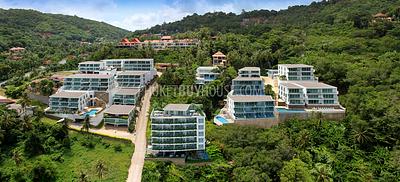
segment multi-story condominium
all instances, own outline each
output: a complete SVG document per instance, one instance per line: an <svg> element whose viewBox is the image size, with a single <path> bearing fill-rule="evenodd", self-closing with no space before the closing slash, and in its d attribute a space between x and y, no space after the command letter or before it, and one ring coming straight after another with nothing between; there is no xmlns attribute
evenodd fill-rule
<svg viewBox="0 0 400 182"><path fill-rule="evenodd" d="M263 80L259 77L243 77L239 76L232 80L232 90L233 90L235 95L264 95L264 84Z"/></svg>
<svg viewBox="0 0 400 182"><path fill-rule="evenodd" d="M338 92L336 87L323 83L315 81L314 82L306 81L279 81L279 96L286 104L287 108L339 108L340 106L338 99Z"/></svg>
<svg viewBox="0 0 400 182"><path fill-rule="evenodd" d="M159 152L169 152L190 151L205 150L205 115L202 111L198 111L195 105L191 104L169 104L164 107L162 111L153 111L151 114L151 129L152 137L151 135L152 150Z"/></svg>
<svg viewBox="0 0 400 182"><path fill-rule="evenodd" d="M104 115L103 120L105 124L109 124L117 126L127 126L131 123L129 122L134 122L135 114L135 106L129 105L112 105L104 111Z"/></svg>
<svg viewBox="0 0 400 182"><path fill-rule="evenodd" d="M284 77L285 77L286 80L293 81L313 81L317 79L314 76L314 71L313 66L302 64L278 64L278 72L279 76Z"/></svg>
<svg viewBox="0 0 400 182"><path fill-rule="evenodd" d="M220 51L216 52L216 53L212 55L213 66L226 66L227 64L226 56L221 52Z"/></svg>
<svg viewBox="0 0 400 182"><path fill-rule="evenodd" d="M232 91L228 94L227 99L227 109L229 114L232 119L236 120L257 119L261 119L274 118L274 99L270 96L265 95L264 84L263 80L260 77L260 68L256 67L246 67L239 70L239 76L232 80Z"/></svg>
<svg viewBox="0 0 400 182"><path fill-rule="evenodd" d="M218 75L220 74L219 71L218 67L206 66L202 66L204 67L198 67L196 71L196 84L197 84L201 85L206 84L217 79Z"/></svg>
<svg viewBox="0 0 400 182"><path fill-rule="evenodd" d="M245 67L240 69L239 68L238 75L241 77L260 77L260 68L258 67Z"/></svg>
<svg viewBox="0 0 400 182"><path fill-rule="evenodd" d="M140 96L140 93L141 89L133 88L117 88L113 91L113 95L112 97L114 106L115 105L134 105L137 103Z"/></svg>
<svg viewBox="0 0 400 182"><path fill-rule="evenodd" d="M230 115L234 120L239 119L252 119L269 118L273 118L274 116L274 100L271 96L267 95L234 95L233 92L230 92L227 97L228 113L229 111Z"/></svg>
<svg viewBox="0 0 400 182"><path fill-rule="evenodd" d="M94 92L90 91L60 91L50 96L49 103L50 111L56 112L67 113L76 113L81 111L90 104L90 98L94 98Z"/></svg>
<svg viewBox="0 0 400 182"><path fill-rule="evenodd" d="M79 71L80 73L89 74L99 74L100 70L104 69L105 67L105 63L100 61L87 61L79 63L79 67L78 65Z"/></svg>
<svg viewBox="0 0 400 182"><path fill-rule="evenodd" d="M116 68L118 72L119 71L154 71L154 60L152 59L106 59L108 60L103 60L101 61L105 63L105 66L110 67Z"/></svg>
<svg viewBox="0 0 400 182"><path fill-rule="evenodd" d="M199 41L195 39L174 39L173 40L171 36L163 36L158 40L146 40L142 42L139 39L135 38L130 41L126 38L122 39L117 47L141 47L139 48L147 47L151 47L156 50L161 50L169 48L183 48L195 46L199 43Z"/></svg>
<svg viewBox="0 0 400 182"><path fill-rule="evenodd" d="M95 91L108 91L114 88L114 76L112 75L100 74L73 74L75 75L71 75L64 78L64 86L61 88L64 90L70 90Z"/></svg>
<svg viewBox="0 0 400 182"><path fill-rule="evenodd" d="M118 87L125 88L143 88L153 77L153 73L149 71L124 71L118 73L116 79Z"/></svg>

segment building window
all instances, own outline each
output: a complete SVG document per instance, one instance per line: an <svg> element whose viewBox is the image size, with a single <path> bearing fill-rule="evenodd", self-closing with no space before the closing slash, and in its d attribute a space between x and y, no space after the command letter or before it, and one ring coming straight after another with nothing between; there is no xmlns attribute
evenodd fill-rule
<svg viewBox="0 0 400 182"><path fill-rule="evenodd" d="M204 132L203 131L199 131L201 132L198 132L199 137L203 137L204 136Z"/></svg>
<svg viewBox="0 0 400 182"><path fill-rule="evenodd" d="M334 95L332 94L324 94L323 97L326 98L334 98Z"/></svg>
<svg viewBox="0 0 400 182"><path fill-rule="evenodd" d="M334 100L324 100L324 104L334 104Z"/></svg>
<svg viewBox="0 0 400 182"><path fill-rule="evenodd" d="M307 93L318 93L318 89L307 89Z"/></svg>
<svg viewBox="0 0 400 182"><path fill-rule="evenodd" d="M309 100L309 104L319 104L319 100Z"/></svg>

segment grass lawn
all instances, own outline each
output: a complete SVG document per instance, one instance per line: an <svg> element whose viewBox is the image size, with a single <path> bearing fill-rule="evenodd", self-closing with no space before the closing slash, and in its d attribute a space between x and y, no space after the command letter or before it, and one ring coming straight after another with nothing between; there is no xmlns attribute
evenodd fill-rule
<svg viewBox="0 0 400 182"><path fill-rule="evenodd" d="M89 181L125 181L127 177L132 155L134 151L134 146L131 142L117 139L112 139L74 131L69 131L69 135L71 142L71 149L65 149L64 152L52 154L45 154L33 157L34 158L27 158L17 167L10 155L0 163L0 168L6 169L8 171L12 171L15 169L20 169L29 168L37 160L44 157L48 157L52 159L52 164L56 170L55 174L56 174L57 181L78 181L78 176L80 175L81 171L87 175ZM103 160L107 169L105 176L100 180L96 173L96 165L99 160ZM54 124L56 121L43 116L42 121L49 124Z"/></svg>
<svg viewBox="0 0 400 182"><path fill-rule="evenodd" d="M81 133L71 131L70 133L73 144L70 151L66 152L63 157L64 157L64 162L60 165L58 169L59 181L76 181L81 170L89 176L89 181L95 181L100 179L97 177L95 167L98 160L102 159L105 163L108 170L105 176L101 181L125 181L127 177L131 159L134 149L133 145L129 142L121 141L113 139L108 139L96 136L93 136L95 145L94 149L91 149L81 145L80 142L86 139L84 134L79 134ZM116 146L121 146L122 151L118 152L115 149Z"/></svg>

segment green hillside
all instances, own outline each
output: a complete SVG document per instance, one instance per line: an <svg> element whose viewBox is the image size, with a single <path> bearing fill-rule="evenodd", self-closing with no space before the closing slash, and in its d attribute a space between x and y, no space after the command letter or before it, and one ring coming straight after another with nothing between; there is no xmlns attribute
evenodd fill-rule
<svg viewBox="0 0 400 182"><path fill-rule="evenodd" d="M51 70L58 70L69 69L77 64L77 62L82 61L101 44L113 43L130 32L104 23L72 16L42 13L37 11L32 10L12 9L8 10L0 9L0 81L2 81L33 70L46 63ZM11 47L22 47L26 50L18 53L8 52ZM61 59L66 59L68 63L64 66L57 65Z"/></svg>
<svg viewBox="0 0 400 182"><path fill-rule="evenodd" d="M399 16L399 11L400 2L389 0L329 0L331 1L314 2L307 6L303 5L293 6L285 10L278 11L270 10L258 10L247 12L243 11L241 14L227 13L221 12L207 13L203 15L194 14L186 17L179 21L158 25L146 30L136 31L135 34L148 33L161 33L168 34L181 33L198 29L204 27L209 27L213 32L232 33L257 33L262 32L276 26L294 26L307 27L312 24L326 22L331 23L342 23L353 20L355 16L360 16L369 19L378 12L383 11L395 16Z"/></svg>
<svg viewBox="0 0 400 182"><path fill-rule="evenodd" d="M107 41L118 39L128 33L128 31L100 22L85 19L75 16L71 16L56 14L48 14L32 10L12 9L8 10L0 9L0 34L2 35L0 38L0 51L3 51L13 46L34 47L40 44L53 41L84 41L93 42L103 40L109 40Z"/></svg>

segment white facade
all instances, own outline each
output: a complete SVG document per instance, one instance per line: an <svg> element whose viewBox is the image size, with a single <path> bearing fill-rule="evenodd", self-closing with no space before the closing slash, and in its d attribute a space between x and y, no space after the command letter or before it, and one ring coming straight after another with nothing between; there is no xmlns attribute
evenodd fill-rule
<svg viewBox="0 0 400 182"><path fill-rule="evenodd" d="M80 92L82 91L60 91L50 96L49 103L50 110L55 112L68 113L76 113L83 110L85 106L86 107L90 104L89 101L90 98L93 98L94 94L94 92L90 91Z"/></svg>
<svg viewBox="0 0 400 182"><path fill-rule="evenodd" d="M302 64L278 64L278 74L279 76L283 76L287 79L285 80L294 81L313 81L317 79L314 76L314 71L313 66Z"/></svg>
<svg viewBox="0 0 400 182"><path fill-rule="evenodd" d="M197 84L201 85L206 84L217 79L218 75L220 74L219 71L218 67L206 66L202 66L204 67L198 67L196 70L196 84Z"/></svg>
<svg viewBox="0 0 400 182"><path fill-rule="evenodd" d="M92 91L108 91L114 88L114 75L98 74L77 74L69 76L68 76L64 78L64 86L61 88L64 90L71 90Z"/></svg>
<svg viewBox="0 0 400 182"><path fill-rule="evenodd" d="M338 92L336 87L326 84L320 82L298 81L279 81L279 97L284 100L288 108L303 108L336 107L340 106L338 99Z"/></svg>
<svg viewBox="0 0 400 182"><path fill-rule="evenodd" d="M152 59L106 59L108 60L103 60L101 61L105 63L105 66L110 67L116 68L118 72L119 71L154 71L154 60Z"/></svg>
<svg viewBox="0 0 400 182"><path fill-rule="evenodd" d="M84 61L86 62L82 62L78 64L79 71L80 73L89 74L99 74L100 70L104 69L105 67L105 63L100 61Z"/></svg>
<svg viewBox="0 0 400 182"><path fill-rule="evenodd" d="M161 111L153 111L151 114L151 129L152 137L151 135L152 148L154 151L163 152L194 151L201 150L205 150L205 114L201 111L196 111L195 105L189 104L169 104Z"/></svg>
<svg viewBox="0 0 400 182"><path fill-rule="evenodd" d="M118 73L116 79L118 87L125 88L142 88L146 86L154 77L156 73L155 71L124 71Z"/></svg>
<svg viewBox="0 0 400 182"><path fill-rule="evenodd" d="M240 69L239 69L238 73L239 77L259 77L261 76L260 72L260 68L258 67L245 67Z"/></svg>

